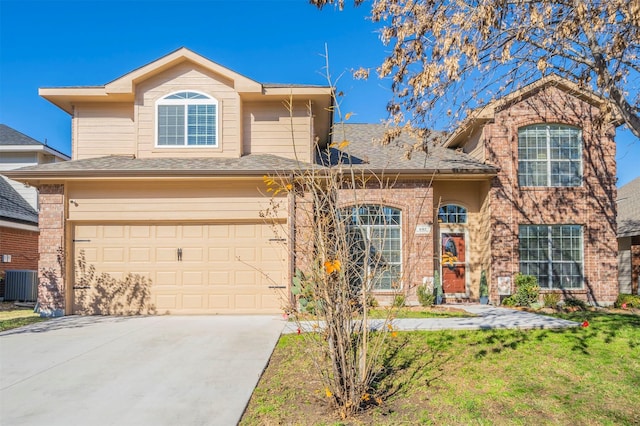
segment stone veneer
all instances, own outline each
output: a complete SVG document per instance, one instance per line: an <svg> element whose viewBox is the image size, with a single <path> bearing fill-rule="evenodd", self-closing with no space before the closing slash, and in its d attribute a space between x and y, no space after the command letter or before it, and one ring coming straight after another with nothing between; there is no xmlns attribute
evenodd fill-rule
<svg viewBox="0 0 640 426"><path fill-rule="evenodd" d="M39 221L40 234L39 239L39 247L40 257L38 265L39 274L38 300L41 316L60 316L65 314L65 232L64 185L44 185L39 188L39 202L40 206Z"/></svg>
<svg viewBox="0 0 640 426"><path fill-rule="evenodd" d="M597 305L611 305L618 295L617 274L616 212L616 175L614 126L603 122L600 109L554 87L548 87L530 97L507 106L495 114L495 119L484 127L485 154L487 162L501 167L498 176L493 179L490 190L491 238L491 300L498 301L497 282L498 277L513 277L519 270L519 257L518 226L522 224L579 224L583 226L584 248L584 288L577 290L545 290L541 292L560 292L565 297L575 297ZM579 187L554 188L542 187L532 187L520 188L518 184L518 128L539 123L555 123L571 125L582 129L583 139L583 185Z"/></svg>

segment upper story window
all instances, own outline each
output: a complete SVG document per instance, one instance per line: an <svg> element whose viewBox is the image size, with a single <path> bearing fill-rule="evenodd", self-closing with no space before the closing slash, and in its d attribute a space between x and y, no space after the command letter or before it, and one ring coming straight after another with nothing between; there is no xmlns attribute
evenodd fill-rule
<svg viewBox="0 0 640 426"><path fill-rule="evenodd" d="M200 146L213 147L218 147L218 104L217 100L204 94L190 91L185 91L168 95L157 102L157 146L166 147Z"/></svg>
<svg viewBox="0 0 640 426"><path fill-rule="evenodd" d="M582 135L580 129L564 125L548 125L534 125L521 128L518 133L518 180L520 186L567 187L580 186L582 182Z"/></svg>
<svg viewBox="0 0 640 426"><path fill-rule="evenodd" d="M445 205L439 208L438 217L438 222L448 224L463 224L467 223L467 209L461 206L452 204L450 205Z"/></svg>

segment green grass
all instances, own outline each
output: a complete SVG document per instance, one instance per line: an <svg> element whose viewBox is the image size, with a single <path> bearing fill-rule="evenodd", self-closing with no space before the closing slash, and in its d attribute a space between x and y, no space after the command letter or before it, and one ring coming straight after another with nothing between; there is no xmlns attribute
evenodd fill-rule
<svg viewBox="0 0 640 426"><path fill-rule="evenodd" d="M31 309L13 309L6 311L0 311L0 331L4 331L23 326L43 321L47 319L41 317Z"/></svg>
<svg viewBox="0 0 640 426"><path fill-rule="evenodd" d="M473 317L477 315L459 310L447 310L436 308L425 308L416 310L404 307L402 308L392 309L391 313L394 318L450 318ZM389 310L382 308L369 309L369 314L371 318L379 319L386 318L389 314Z"/></svg>
<svg viewBox="0 0 640 426"><path fill-rule="evenodd" d="M580 322L587 320L590 326L559 330L509 330L421 332L399 332L397 339L390 339L389 354L396 353L385 364L385 374L380 379L376 392L385 400L382 405L370 409L344 424L369 424L393 425L400 424L575 425L625 425L640 424L640 316L599 312L578 312L558 316ZM330 409L304 345L304 336L288 335L282 337L243 417L242 425L283 424L334 424L339 421Z"/></svg>

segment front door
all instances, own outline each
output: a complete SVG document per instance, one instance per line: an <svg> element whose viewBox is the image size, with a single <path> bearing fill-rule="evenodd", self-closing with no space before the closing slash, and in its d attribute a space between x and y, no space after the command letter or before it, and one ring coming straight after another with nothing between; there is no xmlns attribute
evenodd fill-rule
<svg viewBox="0 0 640 426"><path fill-rule="evenodd" d="M450 294L466 295L466 255L465 232L443 232L441 235L441 262L443 293Z"/></svg>

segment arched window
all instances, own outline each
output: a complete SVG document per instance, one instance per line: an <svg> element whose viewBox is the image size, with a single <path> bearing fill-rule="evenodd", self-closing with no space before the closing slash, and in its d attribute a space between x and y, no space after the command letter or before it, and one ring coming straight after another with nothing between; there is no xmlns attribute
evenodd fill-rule
<svg viewBox="0 0 640 426"><path fill-rule="evenodd" d="M401 234L401 210L392 207L381 205L364 205L344 208L340 210L340 216L345 220L347 228L347 241L352 260L356 267L354 271L350 271L352 285L359 287L364 279L368 280L367 287L376 290L396 290L401 288L402 251Z"/></svg>
<svg viewBox="0 0 640 426"><path fill-rule="evenodd" d="M191 91L184 91L171 94L157 101L157 146L166 147L197 146L218 147L218 131L217 127L218 117L218 103L216 99L202 93Z"/></svg>
<svg viewBox="0 0 640 426"><path fill-rule="evenodd" d="M558 125L539 124L520 128L518 132L518 180L520 186L548 187L567 187L580 186L582 182L582 136L581 129L565 125Z"/></svg>
<svg viewBox="0 0 640 426"><path fill-rule="evenodd" d="M438 214L438 223L455 224L467 224L467 209L461 206L453 204L440 206Z"/></svg>

